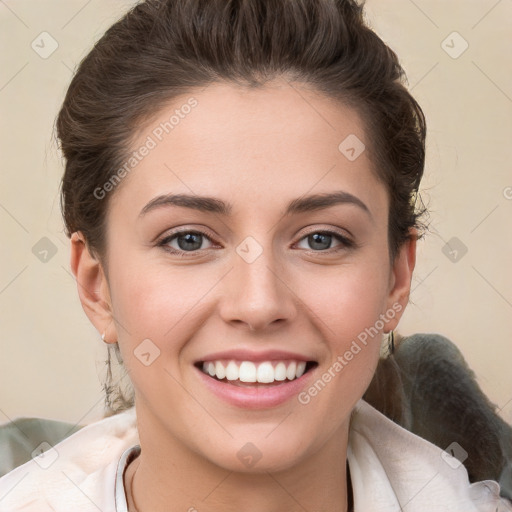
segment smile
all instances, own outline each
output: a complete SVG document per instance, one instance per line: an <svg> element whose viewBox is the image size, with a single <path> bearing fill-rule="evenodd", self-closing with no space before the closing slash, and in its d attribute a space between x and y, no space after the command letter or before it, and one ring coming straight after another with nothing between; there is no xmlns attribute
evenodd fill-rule
<svg viewBox="0 0 512 512"><path fill-rule="evenodd" d="M290 354L282 354L280 359L275 353L265 357L263 353L253 358L247 353L240 353L239 358L235 359L233 354L220 354L207 360L198 361L194 364L199 379L210 393L231 405L243 409L268 409L282 405L296 397L308 384L318 365L316 361L293 358Z"/></svg>
<svg viewBox="0 0 512 512"><path fill-rule="evenodd" d="M199 364L200 369L206 374L220 381L230 382L234 384L238 381L241 383L253 383L270 384L277 382L291 381L299 378L307 371L315 365L313 361L309 362L296 360L270 361L263 361L256 363L252 361L220 360L214 361L205 361Z"/></svg>

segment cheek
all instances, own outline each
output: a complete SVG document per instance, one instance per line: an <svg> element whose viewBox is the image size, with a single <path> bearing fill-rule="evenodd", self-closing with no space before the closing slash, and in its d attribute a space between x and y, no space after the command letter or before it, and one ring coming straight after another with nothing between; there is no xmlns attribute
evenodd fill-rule
<svg viewBox="0 0 512 512"><path fill-rule="evenodd" d="M334 432L360 397L364 394L372 379L379 359L382 336L382 324L381 315L385 313L388 277L382 268L369 266L363 268L355 267L341 269L335 279L332 275L315 280L314 294L310 287L308 293L303 290L303 295L308 297L308 305L315 314L310 315L317 331L321 332L328 356L319 369L314 382L299 395L298 399L308 413L311 430L320 429L329 429Z"/></svg>
<svg viewBox="0 0 512 512"><path fill-rule="evenodd" d="M192 271L192 267L173 268L163 265L151 265L147 262L141 261L136 268L127 266L114 274L112 279L113 287L112 299L114 314L130 334L131 339L140 336L159 339L171 330L176 329L179 321L187 316L198 302L199 298L207 293L209 284L205 280L206 274Z"/></svg>
<svg viewBox="0 0 512 512"><path fill-rule="evenodd" d="M304 301L315 313L322 330L341 350L348 340L358 336L360 332L374 325L386 308L388 276L384 271L383 266L354 266L339 267L335 272L329 272L304 280L309 284L303 285L299 294Z"/></svg>
<svg viewBox="0 0 512 512"><path fill-rule="evenodd" d="M181 388L173 377L180 377L176 370L181 350L201 324L197 314L202 310L198 299L207 293L208 287L203 275L183 268L171 268L167 265L151 265L142 259L136 264L125 264L112 273L111 279L113 291L111 296L122 358L136 392L140 399L149 402L156 400L177 403L184 399Z"/></svg>
<svg viewBox="0 0 512 512"><path fill-rule="evenodd" d="M152 261L147 256L134 254L130 257L123 255L122 264L112 266L110 275L113 310L118 326L118 335L123 359L127 365L142 342L149 339L155 344L160 354L157 366L164 366L173 371L176 367L180 353L194 337L218 310L218 301L229 300L229 294L222 287L233 285L221 280L226 271L209 264L167 264L164 260ZM296 318L292 321L291 330L303 329L323 345L329 358L334 360L348 351L353 340L359 339L374 326L380 315L384 312L387 296L388 275L386 265L369 256L369 251L353 263L325 266L311 264L282 276L287 285L281 288L284 300L294 301L296 305ZM376 349L362 351L351 366L359 371L368 366L364 360L373 361L380 345L380 336L374 334L367 338L369 348Z"/></svg>
<svg viewBox="0 0 512 512"><path fill-rule="evenodd" d="M124 260L122 264L113 268L111 274L111 295L115 318L122 327L118 333L121 338L129 338L131 346L147 338L152 339L159 345L170 339L177 340L193 336L194 324L196 331L214 305L211 300L222 300L222 271L216 271L209 265L192 265L170 266L162 263L152 264L142 257L132 262ZM364 258L354 264L321 267L312 265L282 277L288 284L281 293L287 293L288 287L299 300L296 307L297 319L302 318L313 324L337 350L343 350L346 342L374 324L385 308L389 275L384 264ZM296 300L292 296L287 300Z"/></svg>
<svg viewBox="0 0 512 512"><path fill-rule="evenodd" d="M317 330L322 333L329 357L321 372L320 378L329 385L330 391L324 394L322 400L330 401L334 395L349 397L361 396L371 380L379 358L384 324L382 319L386 312L388 281L389 277L384 265L355 266L339 269L336 276L326 274L324 278L315 278L314 293L311 288L303 290L303 296L307 297L307 304L315 314L310 316Z"/></svg>

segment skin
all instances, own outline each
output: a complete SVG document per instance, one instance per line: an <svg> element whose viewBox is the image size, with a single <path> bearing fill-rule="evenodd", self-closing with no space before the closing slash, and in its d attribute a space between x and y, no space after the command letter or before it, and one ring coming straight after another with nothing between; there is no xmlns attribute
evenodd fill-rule
<svg viewBox="0 0 512 512"><path fill-rule="evenodd" d="M384 185L374 174L367 150L351 162L337 148L352 133L368 145L362 122L356 112L303 86L276 81L256 91L219 83L178 98L155 114L155 118L138 133L132 148L139 148L153 129L192 95L199 103L123 180L111 194L107 222L107 254L105 264L91 255L80 233L73 235L71 261L84 311L108 344L117 341L135 390L141 454L129 467L125 475L139 512L176 510L269 512L287 510L345 511L347 506L346 459L350 412L369 385L377 364L383 334L395 328L408 301L416 249L415 235L401 247L394 261L390 261L387 231L389 198ZM306 405L294 398L274 408L247 411L222 401L205 388L192 364L208 354L232 348L293 350L318 362L305 387L310 386L344 354L358 335L394 307L400 309L353 359ZM140 218L139 213L150 200L166 192L213 196L233 205L231 216L173 206L156 208ZM313 211L284 215L287 203L302 196L341 190L356 196L369 210L348 202ZM207 237L196 239L199 248L182 256L169 253L157 244L175 228L205 232ZM256 260L248 264L235 250L248 235L255 239L263 252ZM146 367L133 353L145 338L158 347L161 355ZM247 442L252 442L263 456L253 467L246 467L236 455ZM308 241L307 234L335 231L356 243L350 248L334 236L319 247ZM179 250L177 237L167 245Z"/></svg>

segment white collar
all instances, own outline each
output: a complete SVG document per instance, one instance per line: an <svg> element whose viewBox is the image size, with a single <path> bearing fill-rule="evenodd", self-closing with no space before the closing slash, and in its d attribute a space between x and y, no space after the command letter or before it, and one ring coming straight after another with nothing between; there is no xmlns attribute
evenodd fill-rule
<svg viewBox="0 0 512 512"><path fill-rule="evenodd" d="M499 483L489 480L470 484L465 467L456 459L433 444L404 429L361 399L354 408L351 419L347 456L351 474L354 498L355 512L377 511L382 512L412 511L417 512L447 511L452 512L491 512L512 510L512 506L507 508L508 501L499 499Z"/></svg>

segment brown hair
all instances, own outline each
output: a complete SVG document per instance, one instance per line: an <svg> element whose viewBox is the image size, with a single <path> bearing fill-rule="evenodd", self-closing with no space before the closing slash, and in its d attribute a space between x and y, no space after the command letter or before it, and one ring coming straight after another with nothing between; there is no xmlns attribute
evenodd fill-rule
<svg viewBox="0 0 512 512"><path fill-rule="evenodd" d="M362 5L352 0L148 0L138 4L108 30L80 64L72 80L57 119L57 133L66 163L62 184L61 202L67 235L82 230L90 250L105 263L106 245L106 215L110 194L99 200L94 191L110 180L129 155L131 143L139 129L167 103L177 96L214 82L224 82L252 88L261 87L270 79L284 77L291 82L301 83L356 110L364 121L368 150L374 164L374 172L386 186L390 198L389 221L389 245L391 258L410 236L410 229L420 225L416 198L424 167L426 126L422 110L403 84L405 75L396 55L365 23ZM114 408L124 408L122 399Z"/></svg>

